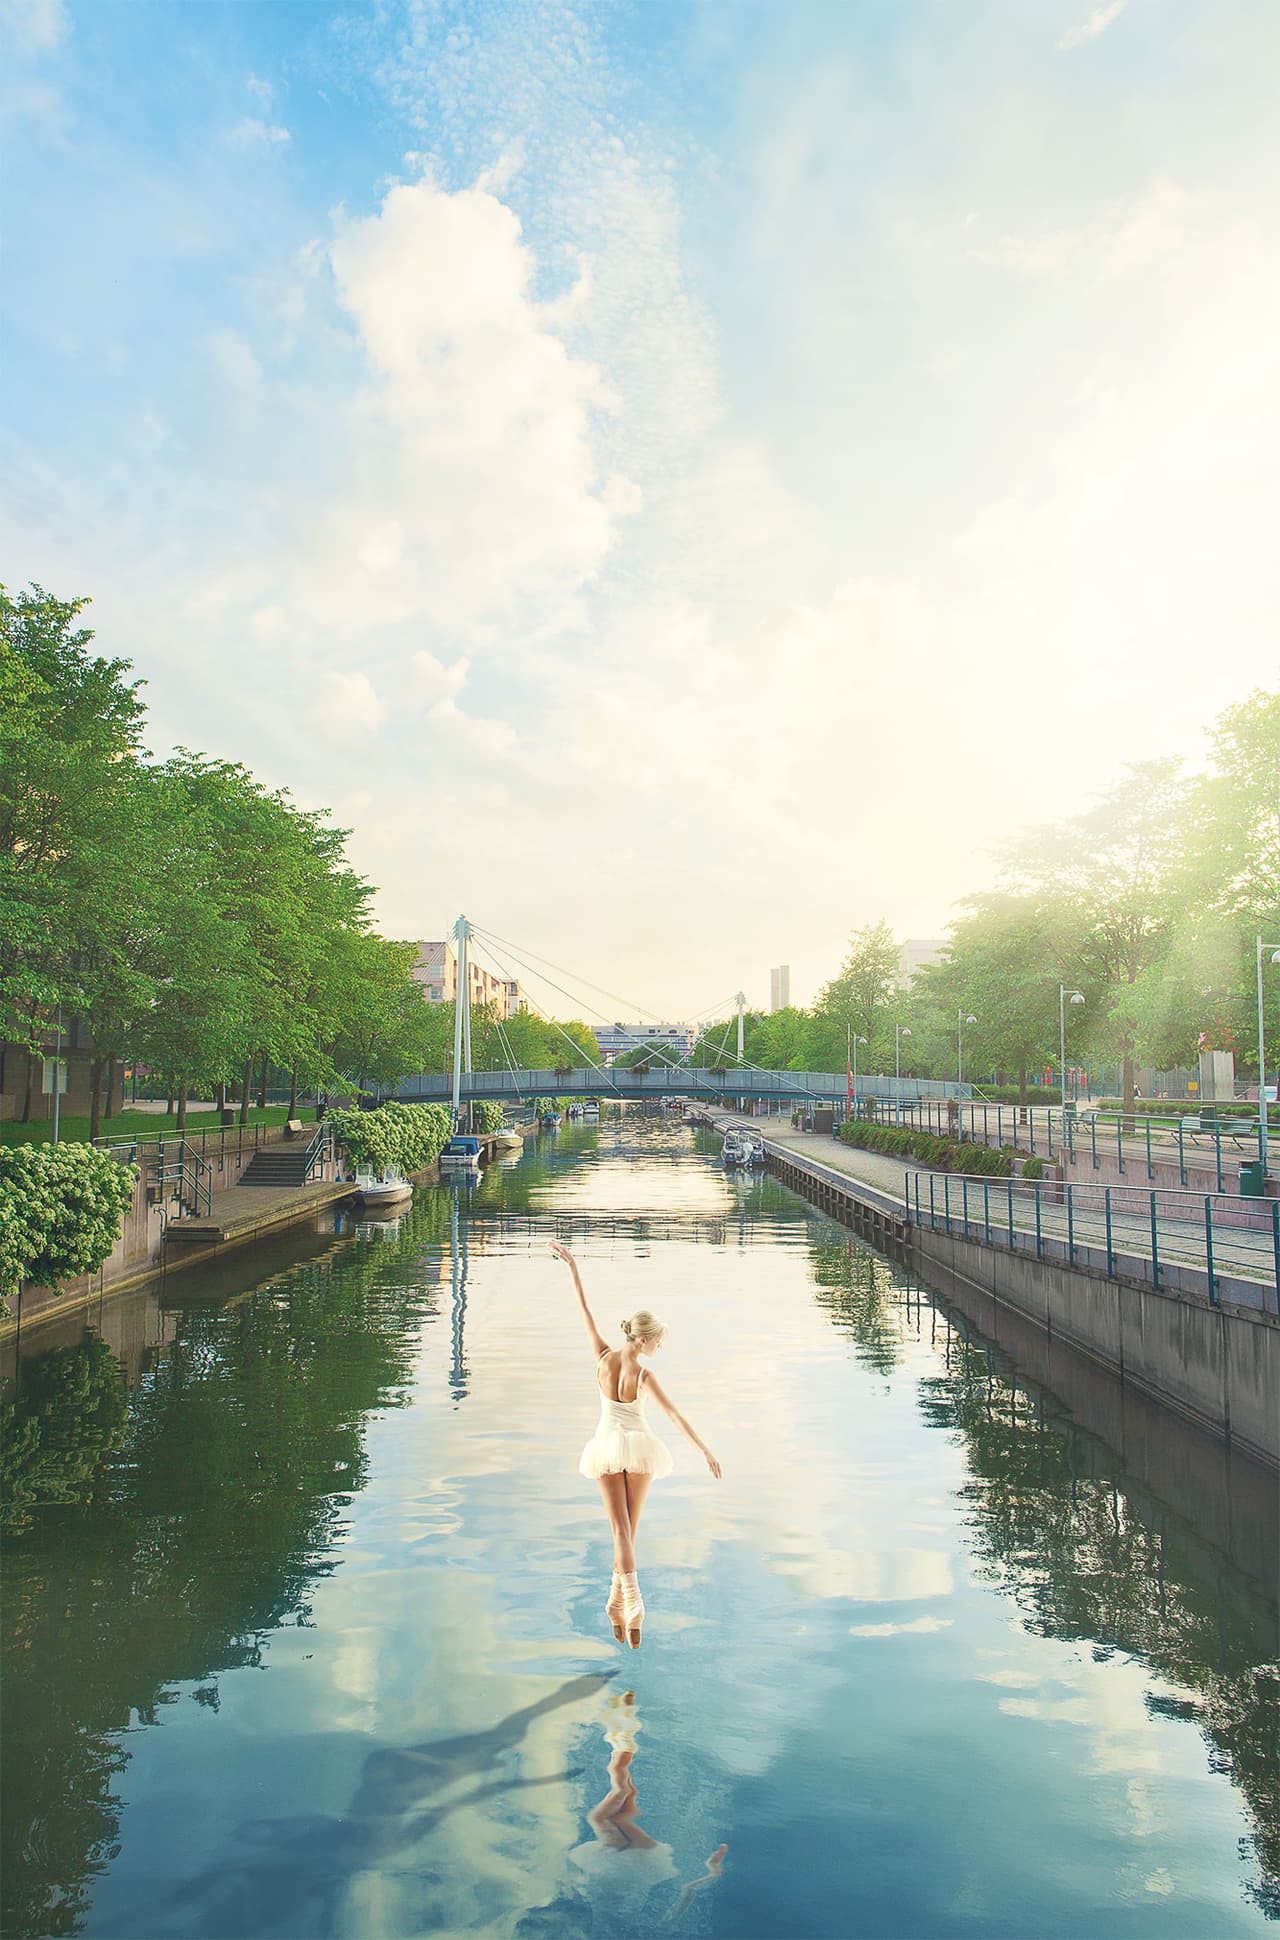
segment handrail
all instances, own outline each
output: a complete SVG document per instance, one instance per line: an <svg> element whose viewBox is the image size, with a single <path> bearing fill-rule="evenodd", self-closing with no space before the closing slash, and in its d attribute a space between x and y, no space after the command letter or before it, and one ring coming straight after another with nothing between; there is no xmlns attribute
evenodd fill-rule
<svg viewBox="0 0 1280 1940"><path fill-rule="evenodd" d="M306 1162L302 1183L308 1183L333 1155L333 1143L332 1130L328 1120L323 1120L316 1128L304 1151Z"/></svg>
<svg viewBox="0 0 1280 1940"><path fill-rule="evenodd" d="M919 1169L903 1173L907 1223L933 1230L1104 1270L1109 1278L1146 1278L1158 1289L1190 1275L1192 1286L1202 1278L1210 1304L1244 1304L1280 1314L1280 1200L1225 1193L1080 1182L1035 1181Z"/></svg>

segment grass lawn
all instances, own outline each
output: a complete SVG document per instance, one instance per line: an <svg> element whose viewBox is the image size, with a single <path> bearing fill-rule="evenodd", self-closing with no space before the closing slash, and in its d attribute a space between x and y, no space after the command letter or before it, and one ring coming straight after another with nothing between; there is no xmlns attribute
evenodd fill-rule
<svg viewBox="0 0 1280 1940"><path fill-rule="evenodd" d="M140 1133L176 1133L176 1116L130 1109L102 1120L102 1136L129 1136ZM24 1124L8 1121L0 1122L0 1145L49 1141L52 1135L52 1120L42 1120ZM90 1121L87 1115L63 1114L60 1119L59 1139L68 1142L88 1142ZM283 1125L287 1116L287 1106L269 1106L265 1110L249 1109L248 1125ZM219 1128L219 1118L216 1112L188 1112L186 1129L189 1133Z"/></svg>

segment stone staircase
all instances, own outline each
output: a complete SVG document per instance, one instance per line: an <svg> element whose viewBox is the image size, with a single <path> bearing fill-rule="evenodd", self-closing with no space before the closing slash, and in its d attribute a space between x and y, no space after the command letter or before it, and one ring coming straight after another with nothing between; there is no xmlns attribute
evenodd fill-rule
<svg viewBox="0 0 1280 1940"><path fill-rule="evenodd" d="M300 1140L297 1145L288 1147L273 1145L259 1149L240 1178L241 1186L286 1188L303 1186L307 1181L307 1172L311 1157L308 1142Z"/></svg>

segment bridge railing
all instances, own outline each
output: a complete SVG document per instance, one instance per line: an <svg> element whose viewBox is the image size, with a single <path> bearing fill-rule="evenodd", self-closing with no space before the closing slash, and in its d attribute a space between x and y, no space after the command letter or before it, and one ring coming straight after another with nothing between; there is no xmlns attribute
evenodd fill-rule
<svg viewBox="0 0 1280 1940"><path fill-rule="evenodd" d="M704 1067L666 1066L653 1062L648 1069L583 1067L570 1070L475 1071L464 1075L459 1089L467 1098L574 1095L620 1098L679 1096L781 1098L843 1104L847 1096L847 1073L794 1072L731 1068L722 1071ZM971 1087L943 1081L858 1075L858 1095L911 1102L971 1096ZM445 1074L425 1074L404 1078L393 1094L402 1101L449 1099L452 1094L452 1078Z"/></svg>

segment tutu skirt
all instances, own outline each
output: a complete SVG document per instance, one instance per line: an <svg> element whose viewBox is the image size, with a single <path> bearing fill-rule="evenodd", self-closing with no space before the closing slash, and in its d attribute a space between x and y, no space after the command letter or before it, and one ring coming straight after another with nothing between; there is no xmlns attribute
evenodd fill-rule
<svg viewBox="0 0 1280 1940"><path fill-rule="evenodd" d="M579 1464L579 1472L586 1477L597 1478L603 1475L625 1471L659 1477L669 1475L674 1465L669 1451L660 1439L646 1428L628 1428L611 1421L602 1421L595 1434L583 1449Z"/></svg>

